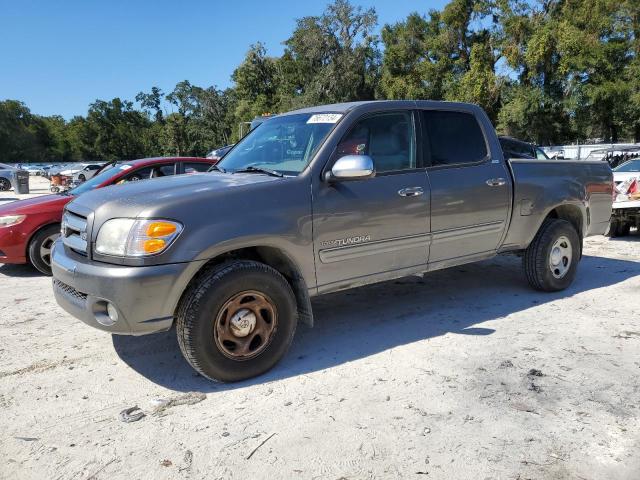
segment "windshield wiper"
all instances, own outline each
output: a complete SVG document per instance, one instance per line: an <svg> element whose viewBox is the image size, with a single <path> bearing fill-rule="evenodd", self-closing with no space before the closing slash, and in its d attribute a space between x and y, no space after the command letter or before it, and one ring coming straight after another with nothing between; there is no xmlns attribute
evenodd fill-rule
<svg viewBox="0 0 640 480"><path fill-rule="evenodd" d="M249 166L242 169L236 170L235 169L234 173L249 173L254 172L259 173L263 173L268 175L283 178L284 174L275 170L268 169L268 168L252 166Z"/></svg>

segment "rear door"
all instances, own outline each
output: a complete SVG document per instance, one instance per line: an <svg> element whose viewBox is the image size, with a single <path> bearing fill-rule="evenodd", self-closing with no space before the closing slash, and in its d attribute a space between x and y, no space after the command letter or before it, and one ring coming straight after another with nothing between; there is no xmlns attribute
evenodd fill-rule
<svg viewBox="0 0 640 480"><path fill-rule="evenodd" d="M507 225L511 198L511 177L502 158L492 158L485 133L474 115L468 112L448 110L423 110L421 114L423 138L423 149L429 162L428 173L431 190L431 224L432 240L429 260L430 268L439 268L492 254L498 246Z"/></svg>
<svg viewBox="0 0 640 480"><path fill-rule="evenodd" d="M419 265L424 265L426 270L429 224L429 188L425 169L420 163L416 148L416 124L414 111L390 111L370 114L357 121L340 142L328 164L329 169L341 155L368 154L373 160L376 172L376 177L331 183L321 182L313 197L313 230L317 280L320 291L337 289L371 281Z"/></svg>

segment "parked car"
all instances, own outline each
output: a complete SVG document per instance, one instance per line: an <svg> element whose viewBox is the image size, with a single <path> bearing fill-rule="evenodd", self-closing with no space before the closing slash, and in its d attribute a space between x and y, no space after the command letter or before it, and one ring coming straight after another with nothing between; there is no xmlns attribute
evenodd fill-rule
<svg viewBox="0 0 640 480"><path fill-rule="evenodd" d="M369 101L307 108L274 117L244 137L211 173L149 182L87 193L65 206L62 236L52 251L53 288L57 301L64 309L87 324L112 333L137 335L168 330L175 324L180 347L187 361L206 378L231 382L259 375L274 366L290 346L298 320L313 324L310 297L349 288L487 259L504 252L522 254L527 279L534 289L557 292L570 286L576 274L584 237L604 233L609 223L612 199L612 172L606 163L506 160L495 132L486 114L478 106L460 103L420 101Z"/></svg>
<svg viewBox="0 0 640 480"><path fill-rule="evenodd" d="M29 173L26 171L4 163L0 163L0 191L8 191L12 188L19 190L19 186L26 183L27 188L28 190L28 177Z"/></svg>
<svg viewBox="0 0 640 480"><path fill-rule="evenodd" d="M0 163L0 191L7 191L11 189L16 169L17 168L6 164Z"/></svg>
<svg viewBox="0 0 640 480"><path fill-rule="evenodd" d="M24 164L23 166L22 164L22 169L28 172L30 176L34 176L41 175L42 171L42 167L41 165L31 164Z"/></svg>
<svg viewBox="0 0 640 480"><path fill-rule="evenodd" d="M81 182L83 182L91 178L102 168L103 164L87 164L81 169L72 175L74 180Z"/></svg>
<svg viewBox="0 0 640 480"><path fill-rule="evenodd" d="M50 253L53 242L59 237L62 214L64 206L79 195L92 190L116 184L183 173L190 168L205 172L216 162L208 159L183 157L178 158L168 157L144 159L126 162L115 162L97 175L71 190L58 194L42 196L0 205L0 263L31 263L36 269L45 274L51 274Z"/></svg>
<svg viewBox="0 0 640 480"><path fill-rule="evenodd" d="M230 151L234 144L230 144L213 150L207 154L206 158L208 158L214 160L221 160L228 151Z"/></svg>
<svg viewBox="0 0 640 480"><path fill-rule="evenodd" d="M610 227L607 235L611 237L616 237L629 235L631 227L640 228L640 157L626 162L613 170L614 182L616 191L614 200Z"/></svg>
<svg viewBox="0 0 640 480"><path fill-rule="evenodd" d="M524 158L544 160L548 160L550 159L542 149L534 144L529 143L510 137L498 136L501 146L506 158Z"/></svg>

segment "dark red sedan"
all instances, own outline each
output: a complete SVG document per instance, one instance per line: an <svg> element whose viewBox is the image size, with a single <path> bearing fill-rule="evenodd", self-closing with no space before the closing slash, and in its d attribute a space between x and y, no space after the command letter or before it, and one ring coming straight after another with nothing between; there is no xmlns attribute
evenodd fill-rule
<svg viewBox="0 0 640 480"><path fill-rule="evenodd" d="M49 195L13 202L0 206L0 263L24 264L29 263L42 273L50 275L50 255L52 244L60 234L60 224L64 206L78 195L90 190L132 181L136 181L172 175L205 172L219 160L193 157L163 157L111 163L89 180L64 193Z"/></svg>

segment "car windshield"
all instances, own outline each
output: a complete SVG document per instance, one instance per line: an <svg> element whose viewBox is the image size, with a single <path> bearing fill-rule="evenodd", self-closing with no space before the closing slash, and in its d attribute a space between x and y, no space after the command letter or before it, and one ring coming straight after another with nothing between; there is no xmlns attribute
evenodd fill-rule
<svg viewBox="0 0 640 480"><path fill-rule="evenodd" d="M69 191L69 194L74 195L79 195L97 187L107 180L111 178L123 169L127 169L131 167L127 164L117 164L117 163L110 166L106 166L104 170L90 179L82 183L78 186Z"/></svg>
<svg viewBox="0 0 640 480"><path fill-rule="evenodd" d="M633 160L625 163L619 166L614 169L615 172L640 172L640 160Z"/></svg>
<svg viewBox="0 0 640 480"><path fill-rule="evenodd" d="M264 122L249 133L228 153L218 165L222 170L233 172L244 170L248 168L253 170L266 169L286 175L298 175L307 165L323 141L342 115L335 113L322 113L320 114L295 114L272 118Z"/></svg>

